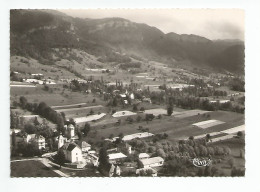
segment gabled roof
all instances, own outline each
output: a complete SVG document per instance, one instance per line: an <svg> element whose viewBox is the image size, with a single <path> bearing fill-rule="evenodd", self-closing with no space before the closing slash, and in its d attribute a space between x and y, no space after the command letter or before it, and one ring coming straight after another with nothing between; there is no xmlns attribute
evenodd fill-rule
<svg viewBox="0 0 260 192"><path fill-rule="evenodd" d="M144 166L146 165L150 165L156 163L162 162L165 160L163 158L159 157L152 157L154 158L142 159L140 160Z"/></svg>
<svg viewBox="0 0 260 192"><path fill-rule="evenodd" d="M62 149L69 151L71 151L76 148L76 147L80 149L80 148L76 143L72 142L68 143L65 143L62 147Z"/></svg>
<svg viewBox="0 0 260 192"><path fill-rule="evenodd" d="M71 144L70 143L67 149L68 151L72 151L73 149L77 147L77 145Z"/></svg>
<svg viewBox="0 0 260 192"><path fill-rule="evenodd" d="M91 147L91 145L84 141L82 141L81 146L83 148L87 147Z"/></svg>
<svg viewBox="0 0 260 192"><path fill-rule="evenodd" d="M108 155L109 159L110 160L124 158L128 157L127 156L120 152L121 153L116 153L110 154Z"/></svg>

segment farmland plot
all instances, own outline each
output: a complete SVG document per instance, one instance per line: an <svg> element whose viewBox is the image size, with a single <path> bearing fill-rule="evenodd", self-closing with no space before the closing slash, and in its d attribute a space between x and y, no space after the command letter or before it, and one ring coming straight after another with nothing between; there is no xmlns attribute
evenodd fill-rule
<svg viewBox="0 0 260 192"><path fill-rule="evenodd" d="M75 123L80 123L89 122L94 120L98 120L105 116L107 114L103 113L100 113L102 114L91 115L86 117L82 117L74 118Z"/></svg>
<svg viewBox="0 0 260 192"><path fill-rule="evenodd" d="M186 111L179 113L175 115L177 118L184 118L194 116L199 114L203 114L208 113L211 111L197 110L190 110Z"/></svg>
<svg viewBox="0 0 260 192"><path fill-rule="evenodd" d="M130 111L119 111L115 113L111 116L115 117L119 117L130 116L135 115L137 114Z"/></svg>
<svg viewBox="0 0 260 192"><path fill-rule="evenodd" d="M231 134L235 134L240 131L245 131L245 125L240 125L242 126L239 126L229 129L222 131L221 130L222 133Z"/></svg>
<svg viewBox="0 0 260 192"><path fill-rule="evenodd" d="M103 106L101 105L95 105L97 106L92 106L84 107L76 108L62 109L57 109L56 112L65 112L74 111L78 111L88 109L89 109L103 108Z"/></svg>
<svg viewBox="0 0 260 192"><path fill-rule="evenodd" d="M167 115L167 110L160 108L156 109L152 109L146 110L143 112L146 114L154 114L152 115L157 116L161 114L162 115Z"/></svg>
<svg viewBox="0 0 260 192"><path fill-rule="evenodd" d="M225 123L224 122L217 120L206 120L208 121L204 121L192 124L194 126L204 129L215 126L221 124Z"/></svg>

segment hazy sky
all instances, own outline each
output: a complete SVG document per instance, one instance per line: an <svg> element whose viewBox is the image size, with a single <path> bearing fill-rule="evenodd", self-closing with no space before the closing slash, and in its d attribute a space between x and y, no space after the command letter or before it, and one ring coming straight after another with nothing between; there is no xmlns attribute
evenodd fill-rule
<svg viewBox="0 0 260 192"><path fill-rule="evenodd" d="M73 9L68 9L66 10L59 10L69 15L74 17L89 18L95 18L118 17L124 18L138 23L144 23L158 28L165 33L174 32L180 34L194 34L198 35L203 36L210 39L239 39L244 40L244 11L237 9L138 9L135 10L131 9L98 9L94 10L88 9L83 9L79 10Z"/></svg>

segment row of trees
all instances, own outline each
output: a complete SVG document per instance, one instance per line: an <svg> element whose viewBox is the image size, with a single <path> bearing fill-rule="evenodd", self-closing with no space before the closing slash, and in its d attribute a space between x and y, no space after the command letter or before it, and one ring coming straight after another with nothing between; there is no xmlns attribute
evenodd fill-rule
<svg viewBox="0 0 260 192"><path fill-rule="evenodd" d="M60 131L64 132L64 123L66 119L64 113L58 113L50 107L44 102L38 103L40 104L35 103L31 103L27 101L27 99L23 96L21 96L20 99L20 105L23 109L27 109L27 110L40 115L45 118L51 121L56 124L57 124L58 131Z"/></svg>
<svg viewBox="0 0 260 192"><path fill-rule="evenodd" d="M240 113L244 113L244 107L238 105L234 105L230 102L222 103L217 102L215 103L210 103L208 99L203 99L196 97L192 97L186 96L188 97L169 97L168 100L173 104L174 104L179 107L186 109L196 109L198 108L204 110L212 111L221 110L232 111Z"/></svg>

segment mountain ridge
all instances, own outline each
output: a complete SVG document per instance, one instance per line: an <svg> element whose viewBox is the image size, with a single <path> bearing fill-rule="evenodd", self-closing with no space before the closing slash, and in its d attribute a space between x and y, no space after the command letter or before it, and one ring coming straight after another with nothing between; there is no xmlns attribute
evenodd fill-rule
<svg viewBox="0 0 260 192"><path fill-rule="evenodd" d="M239 50L233 45L237 45L243 48L243 43L237 43L233 41L224 40L220 41L213 41L201 36L190 34L178 34L173 32L165 33L158 28L141 23L136 23L126 19L117 17L98 19L87 19L75 18L55 10L11 10L10 15L10 35L11 55L17 54L22 56L27 55L34 58L41 58L48 59L52 48L58 47L73 48L78 48L83 49L101 57L110 53L112 49L116 51L121 51L150 59L155 59L163 61L167 60L170 61L175 60L179 61L184 60L189 60L193 63L201 63L220 70L221 68L241 73L243 62L240 57L241 51L227 51L232 53L233 57L239 58L239 62L234 58L229 67L215 62L213 60L224 62L217 57L223 56L224 52L227 48ZM224 61L228 66L230 62ZM226 60L231 58L225 56Z"/></svg>

